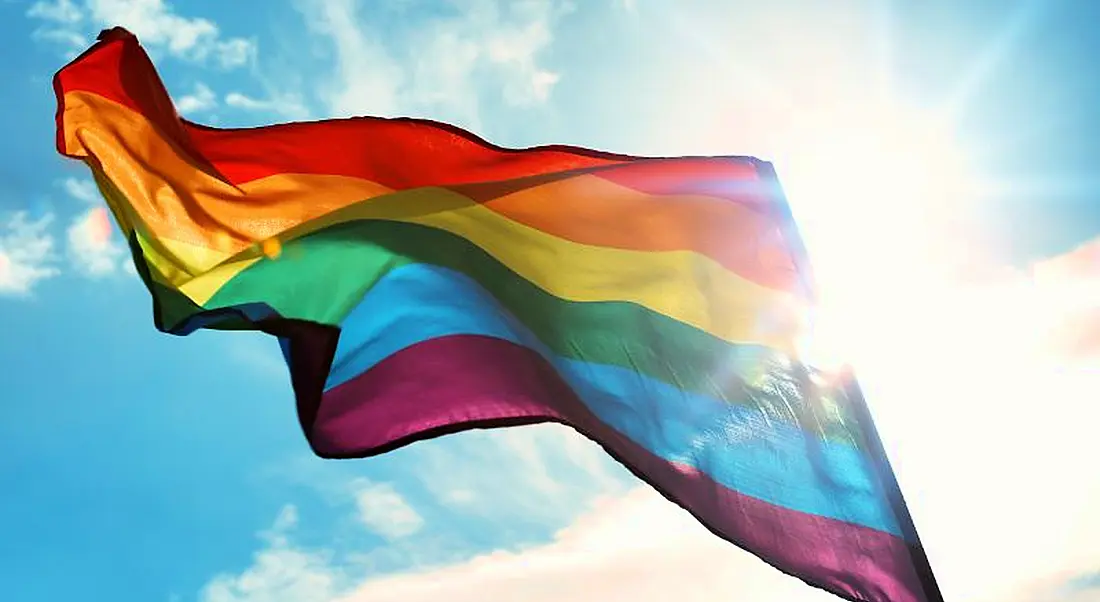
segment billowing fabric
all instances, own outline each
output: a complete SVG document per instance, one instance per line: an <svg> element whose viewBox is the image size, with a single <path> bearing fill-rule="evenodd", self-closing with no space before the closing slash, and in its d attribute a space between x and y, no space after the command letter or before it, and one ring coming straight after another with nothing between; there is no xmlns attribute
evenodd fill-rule
<svg viewBox="0 0 1100 602"><path fill-rule="evenodd" d="M639 158L566 147L502 149L451 126L421 120L360 118L243 129L213 129L181 120L147 56L133 35L116 28L56 75L58 151L87 164L131 248L136 266L153 297L155 326L181 336L200 328L262 330L278 337L291 372L302 427L314 452L325 457L367 457L416 441L469 428L555 421L583 433L718 535L806 582L852 600L930 602L940 598L863 402L846 378L816 372L798 358L812 297L792 219L769 164L740 157Z"/></svg>

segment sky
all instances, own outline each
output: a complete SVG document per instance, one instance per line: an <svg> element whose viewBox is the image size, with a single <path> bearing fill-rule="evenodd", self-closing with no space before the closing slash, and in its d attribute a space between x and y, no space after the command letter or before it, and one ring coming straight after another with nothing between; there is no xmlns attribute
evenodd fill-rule
<svg viewBox="0 0 1100 602"><path fill-rule="evenodd" d="M205 0L0 0L0 108L0 532L0 598L6 601L109 600L115 602L660 601L733 600L811 602L833 599L718 539L570 430L548 425L452 435L367 460L323 461L312 456L298 427L287 373L275 341L247 333L199 333L179 339L154 330L150 302L83 166L55 155L51 76L107 26L121 25L139 35L185 117L209 125L241 126L359 114L426 117L455 123L506 147L566 143L631 154L738 154L773 160L806 240L822 290L822 331L814 349L824 361L853 362L939 583L949 601L1083 602L1100 600L1100 476L1095 467L1100 369L1100 78L1091 58L1100 54L1100 3L1068 0L772 0L765 2L681 0L273 0L262 4Z"/></svg>

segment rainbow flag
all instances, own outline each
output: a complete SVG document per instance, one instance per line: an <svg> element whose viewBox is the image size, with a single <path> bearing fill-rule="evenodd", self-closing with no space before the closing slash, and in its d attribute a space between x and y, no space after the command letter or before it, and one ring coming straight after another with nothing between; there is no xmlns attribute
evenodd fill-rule
<svg viewBox="0 0 1100 602"><path fill-rule="evenodd" d="M116 27L56 75L58 150L87 164L131 248L135 265L153 297L156 328L180 336L198 329L258 330L277 336L290 370L302 428L315 454L330 458L365 457L459 430L552 421L568 425L586 436L718 535L784 571L851 601L932 602L941 598L864 404L850 379L822 373L799 360L812 291L789 211L770 165L748 157L639 158L561 146L516 150L496 147L458 128L424 120L360 118L243 129L213 129L180 119L153 66L134 36Z"/></svg>

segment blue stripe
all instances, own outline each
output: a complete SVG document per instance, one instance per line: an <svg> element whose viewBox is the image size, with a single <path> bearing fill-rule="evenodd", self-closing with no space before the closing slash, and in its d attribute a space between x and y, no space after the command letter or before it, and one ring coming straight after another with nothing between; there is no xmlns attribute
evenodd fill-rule
<svg viewBox="0 0 1100 602"><path fill-rule="evenodd" d="M551 362L589 408L608 425L664 459L694 467L726 487L779 506L863 525L902 537L902 533L870 465L859 449L841 442L824 441L789 423L771 420L753 408L687 392L665 383L621 367L582 362L554 355L474 281L456 271L424 264L413 264L398 268L379 280L343 321L336 356L326 389L347 381L396 352L427 339L460 334L482 335L507 340L534 349Z"/></svg>
<svg viewBox="0 0 1100 602"><path fill-rule="evenodd" d="M228 320L239 319L244 319L255 323L267 319L280 316L277 312L265 303L256 302L254 303L243 303L227 307L208 310L202 310L189 316L180 323L170 328L168 332L175 335L186 336L200 329L212 328Z"/></svg>

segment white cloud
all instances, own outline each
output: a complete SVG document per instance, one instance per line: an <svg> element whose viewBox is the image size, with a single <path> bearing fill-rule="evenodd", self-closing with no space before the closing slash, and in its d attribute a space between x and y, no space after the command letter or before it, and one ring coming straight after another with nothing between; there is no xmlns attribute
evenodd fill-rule
<svg viewBox="0 0 1100 602"><path fill-rule="evenodd" d="M32 37L37 40L57 45L63 48L68 57L75 56L86 44L85 36L79 31L84 15L80 8L70 0L57 0L50 2L42 0L31 5L26 14L30 18L44 21L43 25L34 30Z"/></svg>
<svg viewBox="0 0 1100 602"><path fill-rule="evenodd" d="M500 102L518 107L546 103L560 75L542 63L541 55L553 42L553 26L571 6L559 1L532 1L476 0L453 12L433 14L394 32L394 23L376 18L377 9L361 0L298 0L311 31L334 49L336 67L319 89L328 115L421 115L450 121L478 129L484 102ZM256 54L255 42L241 37L226 38L213 20L181 15L167 0L57 0L51 3L39 2L28 11L28 16L44 23L34 37L62 44L69 55L84 48L98 27L120 25L134 32L151 52L164 51L178 58L233 67L247 64ZM304 120L312 116L299 92L284 82L260 98L235 92L225 98L226 104L243 110L267 112L285 119ZM194 113L211 108L215 98L200 87L178 100L181 113Z"/></svg>
<svg viewBox="0 0 1100 602"><path fill-rule="evenodd" d="M88 40L83 35L72 29L66 28L57 28L43 27L35 30L32 34L33 39L51 44L54 44L62 48L64 56L69 59L75 58L88 44Z"/></svg>
<svg viewBox="0 0 1100 602"><path fill-rule="evenodd" d="M518 550L496 550L445 565L414 565L404 572L378 575L352 557L294 546L283 533L277 537L265 536L268 545L254 556L253 565L238 575L219 575L204 590L202 602L411 602L507 600L534 602L587 599L614 602L700 602L742 599L763 602L829 602L837 598L778 571L757 558L712 535L685 512L662 498L649 487L637 487L622 495L604 498L547 543ZM1086 571L1059 569L1050 573L1010 573L1007 568L987 579L981 591L964 593L956 588L945 588L946 598L986 602L1093 602L1096 590L1072 585ZM1019 551L1030 542L1014 537L1011 547L999 540L987 540L984 545ZM958 570L964 571L975 564L975 559L960 554ZM960 528L955 541L964 541L973 536Z"/></svg>
<svg viewBox="0 0 1100 602"><path fill-rule="evenodd" d="M256 55L256 43L252 40L241 38L232 38L227 40L218 42L213 45L213 49L211 53L215 56L222 67L227 68L231 68L247 64ZM205 55L200 52L199 55Z"/></svg>
<svg viewBox="0 0 1100 602"><path fill-rule="evenodd" d="M328 563L328 558L321 554L309 553L275 542L268 548L256 554L251 567L240 575L224 575L216 577L203 589L200 599L204 602L329 602L334 599L339 576Z"/></svg>
<svg viewBox="0 0 1100 602"><path fill-rule="evenodd" d="M83 18L83 14L77 6L70 0L55 0L54 2L40 1L35 2L27 12L27 16L61 24L75 24L80 22Z"/></svg>
<svg viewBox="0 0 1100 602"><path fill-rule="evenodd" d="M296 506L292 505L286 505L281 509L268 534L269 537L282 535L298 526L299 522L299 514Z"/></svg>
<svg viewBox="0 0 1100 602"><path fill-rule="evenodd" d="M202 602L413 602L507 600L546 602L584 599L627 602L706 601L718 599L750 599L762 602L795 600L828 602L836 599L782 574L750 555L713 536L687 514L644 486L621 496L601 500L594 508L557 534L551 542L517 551L494 551L448 565L410 568L409 572L380 576L372 575L365 566L325 551L310 551L292 545L285 536L266 538L267 546L255 555L252 566L238 575L218 575L203 591Z"/></svg>
<svg viewBox="0 0 1100 602"><path fill-rule="evenodd" d="M124 248L113 238L113 228L106 208L97 205L75 218L67 230L68 254L76 270L83 275L92 278L99 278L113 274L121 267L126 255Z"/></svg>
<svg viewBox="0 0 1100 602"><path fill-rule="evenodd" d="M644 486L621 496L602 500L595 508L558 533L550 543L515 552L496 551L450 566L367 580L342 598L339 602L426 602L445 599L449 602L472 602L484 600L521 600L525 602L556 602L562 600L587 600L644 602L733 600L827 602L836 598L814 589L767 566L763 562L713 536L687 514Z"/></svg>
<svg viewBox="0 0 1100 602"><path fill-rule="evenodd" d="M176 101L176 106L179 113L186 116L197 113L209 111L217 106L217 99L215 94L209 87L202 83L196 83L192 93L179 97Z"/></svg>
<svg viewBox="0 0 1100 602"><path fill-rule="evenodd" d="M571 465L571 470L584 477L592 487L605 494L621 493L634 478L622 467L614 461L600 448L594 443L571 429L557 425L548 426L548 431L543 450L550 454L552 450L560 453Z"/></svg>
<svg viewBox="0 0 1100 602"><path fill-rule="evenodd" d="M73 198L90 207L78 214L71 222L66 233L67 252L73 268L81 275L92 278L100 278L116 273L120 268L127 267L133 272L132 264L126 261L127 255L125 248L116 240L112 220L93 181L86 179L69 177L62 180L61 184L66 193Z"/></svg>
<svg viewBox="0 0 1100 602"><path fill-rule="evenodd" d="M548 424L466 433L450 438L445 445L427 445L417 449L415 478L429 491L439 504L461 515L496 521L536 522L542 524L562 524L571 520L597 495L620 493L632 479L600 449L570 429L554 424Z"/></svg>
<svg viewBox="0 0 1100 602"><path fill-rule="evenodd" d="M288 534L297 526L298 518L296 507L288 504L280 513L271 529L260 534L261 539L268 545L253 556L253 565L238 575L224 574L216 576L203 589L200 595L201 602L329 602L336 597L342 578L338 569L332 565L331 555L323 552L308 552L291 545Z"/></svg>
<svg viewBox="0 0 1100 602"><path fill-rule="evenodd" d="M455 121L474 128L479 122L479 103L496 98L510 105L527 106L545 102L560 75L540 64L540 55L552 44L554 23L571 8L566 3L547 1L505 2L498 0L482 0L466 3L452 15L429 17L401 35L402 47L390 48L383 43L392 32L363 18L361 3L351 0L303 0L303 10L313 31L333 43L337 67L323 100L334 115L386 115L427 113L436 118Z"/></svg>
<svg viewBox="0 0 1100 602"><path fill-rule="evenodd" d="M62 186L67 193L74 198L80 201L91 204L98 204L102 202L102 199L95 184L92 180L74 178L70 177L62 180Z"/></svg>
<svg viewBox="0 0 1100 602"><path fill-rule="evenodd" d="M164 49L173 56L199 62L211 61L225 68L239 67L249 62L257 50L253 41L241 37L223 38L217 23L200 17L187 17L177 14L171 5L163 0L86 0L81 7L69 0L58 0L54 2L38 2L29 9L27 15L48 24L35 32L35 38L62 42L70 46L82 46L98 27L121 26L130 30L149 48Z"/></svg>
<svg viewBox="0 0 1100 602"><path fill-rule="evenodd" d="M396 539L408 536L420 530L424 525L424 520L408 502L389 483L372 483L364 479L354 481L352 487L355 491L355 499L359 520L372 531L388 539Z"/></svg>
<svg viewBox="0 0 1100 602"><path fill-rule="evenodd" d="M560 79L559 74L540 67L535 60L539 51L548 46L552 39L550 28L552 14L548 10L535 12L515 28L498 28L495 19L489 19L478 27L495 33L485 41L487 56L490 62L504 71L504 98L511 103L521 105L545 102L553 85ZM551 6L544 3L530 6Z"/></svg>
<svg viewBox="0 0 1100 602"><path fill-rule="evenodd" d="M214 22L204 18L180 16L165 0L86 0L87 9L92 19L102 24L113 24L125 27L135 34L146 45L164 47L174 56L200 61L212 59L227 68L244 65L251 57L255 49L253 42L242 38L225 39L221 36L219 28Z"/></svg>
<svg viewBox="0 0 1100 602"><path fill-rule="evenodd" d="M383 115L392 115L399 110L397 97L403 78L402 72L380 43L380 37L374 32L363 30L356 0L314 0L305 2L303 10L312 31L332 41L336 52L336 74L325 99L331 113L342 116L364 113Z"/></svg>
<svg viewBox="0 0 1100 602"><path fill-rule="evenodd" d="M505 482L522 482L531 503L544 505L551 501L558 509L571 506L575 507L586 498L585 494L594 491L606 494L621 492L628 477L600 448L571 429L557 424L522 427L497 430L492 436L498 457L512 458L517 474L504 477ZM456 472L464 479L469 477L471 472L478 469L476 462L471 470ZM499 493L491 491L490 496L497 497Z"/></svg>
<svg viewBox="0 0 1100 602"><path fill-rule="evenodd" d="M35 221L28 221L26 213L18 212L0 220L0 295L24 296L30 293L37 283L60 274L55 266L54 240L47 230L53 218L50 214Z"/></svg>
<svg viewBox="0 0 1100 602"><path fill-rule="evenodd" d="M585 509L596 495L622 493L634 480L594 444L567 428L557 425L537 425L487 431L469 431L427 444L408 447L389 455L385 460L416 466L407 476L415 482L415 490L423 490L429 497L423 503L434 511L444 510L463 520L489 524L561 525L569 522ZM362 491L370 489L370 482L356 478L355 464L322 461L310 455L279 460L265 476L305 487L321 495L331 508L345 507L350 501L358 510ZM426 525L418 529L401 552L406 556L430 552L415 547L438 535L438 528ZM455 540L448 535L447 541L430 544L438 548L451 546ZM280 372L285 379L286 370L273 350L272 362L280 362ZM416 525L418 519L410 518L407 524ZM357 513L356 521L367 524Z"/></svg>
<svg viewBox="0 0 1100 602"><path fill-rule="evenodd" d="M287 119L302 120L310 118L310 112L303 102L300 96L296 94L284 94L268 99L257 99L238 92L231 92L225 96L225 103L229 106L248 111L271 113Z"/></svg>

